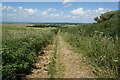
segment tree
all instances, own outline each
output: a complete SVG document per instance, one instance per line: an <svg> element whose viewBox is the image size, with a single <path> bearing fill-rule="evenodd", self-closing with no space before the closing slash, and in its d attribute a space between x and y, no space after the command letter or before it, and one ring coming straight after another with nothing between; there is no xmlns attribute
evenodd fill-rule
<svg viewBox="0 0 120 80"><path fill-rule="evenodd" d="M96 17L93 19L98 22L98 19L100 18Z"/></svg>

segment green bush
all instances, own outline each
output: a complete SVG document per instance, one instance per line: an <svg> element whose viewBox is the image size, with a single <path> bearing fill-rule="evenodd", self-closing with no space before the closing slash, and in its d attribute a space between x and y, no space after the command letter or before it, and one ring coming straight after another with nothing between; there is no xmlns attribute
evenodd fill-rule
<svg viewBox="0 0 120 80"><path fill-rule="evenodd" d="M42 52L42 48L46 46L52 42L52 38L56 33L55 34L56 29L55 28L54 32L50 30L46 30L30 28L21 29L15 28L12 29L12 27L10 28L11 27L6 28L6 27L4 28L3 26L3 37L4 35L2 45L3 46L2 55L3 58L2 63L3 67L2 72L3 76L2 74L4 80L7 80L12 79L12 80L22 77L19 75L23 74L21 75L25 74L29 73L29 72L33 66L32 64L37 61L37 56Z"/></svg>
<svg viewBox="0 0 120 80"><path fill-rule="evenodd" d="M30 27L43 27L41 28L48 27L60 27L60 25L58 24L36 24Z"/></svg>
<svg viewBox="0 0 120 80"><path fill-rule="evenodd" d="M97 71L96 69L97 73L96 74L100 77L106 78L111 77L118 77L120 74L119 72L118 74L119 68L119 55L120 51L119 40L120 36L119 31L119 22L118 22L120 11L115 11L113 12L109 12L101 15L100 19L102 20L103 18L103 21L99 23L90 24L82 25L74 27L64 27L59 29L61 29L61 33L66 41L70 43L75 49L75 51L82 53L83 55L90 64L96 67ZM99 18L95 18L96 21ZM109 18L109 19L107 18L108 16Z"/></svg>

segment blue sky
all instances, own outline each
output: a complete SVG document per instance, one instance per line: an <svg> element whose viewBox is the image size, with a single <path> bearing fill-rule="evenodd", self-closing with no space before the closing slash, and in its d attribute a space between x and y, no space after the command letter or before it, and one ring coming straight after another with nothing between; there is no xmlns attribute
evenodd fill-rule
<svg viewBox="0 0 120 80"><path fill-rule="evenodd" d="M89 23L94 22L94 17L99 16L104 13L107 12L111 11L118 10L118 3L116 2L3 2L2 5L2 20L4 21L11 22L15 21L13 22L66 22L83 23Z"/></svg>

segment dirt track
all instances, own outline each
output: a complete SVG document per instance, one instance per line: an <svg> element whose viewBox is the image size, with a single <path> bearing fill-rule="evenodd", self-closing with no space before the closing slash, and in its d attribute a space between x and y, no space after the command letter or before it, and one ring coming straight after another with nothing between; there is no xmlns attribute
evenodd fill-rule
<svg viewBox="0 0 120 80"><path fill-rule="evenodd" d="M59 54L60 60L61 58L61 63L64 63L62 64L63 66L64 67L60 66L65 69L61 69L63 70L63 73L60 74L64 74L63 77L64 78L95 78L95 75L93 74L91 69L90 66L89 66L86 64L80 61L81 58L79 58L83 56L81 56L77 53L73 52L71 47L68 43L64 41L60 35L58 35L58 40L59 38L58 42L59 40L58 45L58 49L59 47L58 51L59 50L57 54ZM58 76L57 78L59 78Z"/></svg>
<svg viewBox="0 0 120 80"><path fill-rule="evenodd" d="M38 60L36 64L35 62L35 67L32 71L31 74L27 75L26 78L50 78L49 74L48 76L48 72L50 61L51 55L54 51L54 49L55 45L48 45L45 49L44 47L43 54L39 55L38 58Z"/></svg>
<svg viewBox="0 0 120 80"><path fill-rule="evenodd" d="M85 63L81 61L82 57L81 59L82 55L81 57L79 54L72 51L72 47L66 42L63 39L60 35L59 32L56 38L58 39L57 42L58 43L55 47L55 45L49 45L49 46L45 48L44 53L42 56L39 56L40 61L39 59L38 62L34 65L36 65L36 69L34 69L32 70L32 74L26 76L26 78L50 78L50 75L48 75L48 69L49 69L48 67L50 63L50 59L51 55L54 51L54 49L57 45L57 51L56 55L57 55L55 62L56 60L55 70L56 68L55 77L56 78L96 78L96 77L92 72L91 67Z"/></svg>

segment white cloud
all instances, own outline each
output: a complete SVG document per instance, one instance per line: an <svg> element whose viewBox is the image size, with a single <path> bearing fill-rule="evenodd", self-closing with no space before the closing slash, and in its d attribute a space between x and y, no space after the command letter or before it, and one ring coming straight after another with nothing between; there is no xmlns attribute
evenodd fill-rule
<svg viewBox="0 0 120 80"><path fill-rule="evenodd" d="M37 13L37 9L23 9L30 15Z"/></svg>
<svg viewBox="0 0 120 80"><path fill-rule="evenodd" d="M19 9L20 9L24 8L20 6Z"/></svg>
<svg viewBox="0 0 120 80"><path fill-rule="evenodd" d="M44 16L48 14L48 12L56 11L57 10L53 8L49 8L49 9L42 11L43 12L39 14L42 15Z"/></svg>
<svg viewBox="0 0 120 80"><path fill-rule="evenodd" d="M60 13L54 14L50 14L51 17L54 17L63 16L64 12L62 12Z"/></svg>
<svg viewBox="0 0 120 80"><path fill-rule="evenodd" d="M15 12L19 14L20 13L26 13L27 15L31 15L37 13L38 10L36 9L27 8L29 9L25 8L24 10L23 7L19 6L21 7L15 8L11 6L2 6L2 10L4 11L8 11L10 14L10 12L14 12L13 15Z"/></svg>
<svg viewBox="0 0 120 80"><path fill-rule="evenodd" d="M71 1L72 0L64 0L63 3L64 4L65 4Z"/></svg>
<svg viewBox="0 0 120 80"><path fill-rule="evenodd" d="M103 11L105 9L102 8L98 8L99 11Z"/></svg>
<svg viewBox="0 0 120 80"><path fill-rule="evenodd" d="M74 20L77 21L78 20L82 22L82 20L89 22L92 21L90 22L94 22L94 18L101 15L101 14L111 11L110 9L101 8L95 9L85 10L82 8L78 8L71 11L71 13L70 17L71 17L74 22ZM65 16L68 18L69 18L69 16Z"/></svg>
<svg viewBox="0 0 120 80"><path fill-rule="evenodd" d="M63 0L63 4L65 8L69 7L73 4L67 2L71 2L73 0Z"/></svg>
<svg viewBox="0 0 120 80"><path fill-rule="evenodd" d="M43 13L42 11L42 15L46 15L48 13L44 11Z"/></svg>
<svg viewBox="0 0 120 80"><path fill-rule="evenodd" d="M85 13L83 9L84 8L77 8L79 9L72 10L71 13L74 14L78 14L76 15L83 14Z"/></svg>
<svg viewBox="0 0 120 80"><path fill-rule="evenodd" d="M14 8L10 6L2 6L2 10L13 10Z"/></svg>
<svg viewBox="0 0 120 80"><path fill-rule="evenodd" d="M73 4L67 4L63 6L66 8L69 7Z"/></svg>
<svg viewBox="0 0 120 80"><path fill-rule="evenodd" d="M111 11L111 9L110 9L98 8L96 11L96 13L100 13L103 14L103 13Z"/></svg>
<svg viewBox="0 0 120 80"><path fill-rule="evenodd" d="M82 8L78 8L71 11L71 13L75 15L88 15L86 16L90 15L88 16L94 15L92 16L96 15L99 15L104 13L107 12L112 11L110 9L98 8L99 9L87 10L86 11Z"/></svg>
<svg viewBox="0 0 120 80"><path fill-rule="evenodd" d="M45 10L46 12L55 11L57 10L53 8L48 8L50 9Z"/></svg>

